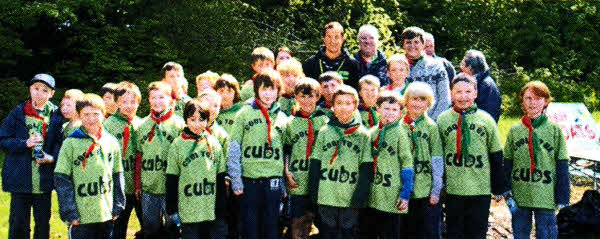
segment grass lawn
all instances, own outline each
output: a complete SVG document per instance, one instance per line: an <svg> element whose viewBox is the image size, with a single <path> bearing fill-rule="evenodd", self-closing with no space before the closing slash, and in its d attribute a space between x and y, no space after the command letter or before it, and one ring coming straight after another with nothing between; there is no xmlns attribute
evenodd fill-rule
<svg viewBox="0 0 600 239"><path fill-rule="evenodd" d="M57 198L55 191L52 194L52 215L50 223L51 225L50 238L68 238L67 233L67 225L61 221L59 215ZM8 238L8 223L10 203L10 195L4 192L0 192L0 215L5 215L0 217L0 238ZM521 118L515 117L506 117L502 116L498 124L503 146L508 131L512 125ZM134 214L130 219L128 234L128 238L133 238L135 232L139 230L140 226L135 218ZM594 112L592 115L596 122L600 122L600 112ZM4 158L4 152L0 150L0 165L2 165ZM580 190L577 194L582 194L583 190ZM576 195L580 198L582 195ZM33 227L33 219L32 221L32 229Z"/></svg>

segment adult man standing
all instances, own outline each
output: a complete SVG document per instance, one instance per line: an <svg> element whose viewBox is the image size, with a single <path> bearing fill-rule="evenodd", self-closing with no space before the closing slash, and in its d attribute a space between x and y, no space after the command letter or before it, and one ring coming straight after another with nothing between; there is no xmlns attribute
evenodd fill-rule
<svg viewBox="0 0 600 239"><path fill-rule="evenodd" d="M439 56L435 54L435 43L434 36L430 33L426 32L424 35L425 45L425 49L424 47L425 53L426 55L432 57L437 60L441 62L446 70L448 77L449 81L452 81L456 73L454 67L450 61L443 57Z"/></svg>
<svg viewBox="0 0 600 239"><path fill-rule="evenodd" d="M450 107L450 100L449 79L445 70L440 62L430 57L424 57L423 51L424 47L424 32L421 28L415 27L409 27L404 29L401 35L401 39L403 44L403 48L410 65L410 73L406 80L410 83L411 82L419 81L428 83L434 91L434 96L435 102L433 106L428 112L429 117L436 121L439 115Z"/></svg>
<svg viewBox="0 0 600 239"><path fill-rule="evenodd" d="M381 51L377 49L380 45L379 38L379 33L377 28L371 25L364 25L359 28L358 36L359 50L354 56L358 61L361 69L361 77L368 74L376 76L380 81L381 86L389 85L390 81L387 75L387 63L386 56Z"/></svg>
<svg viewBox="0 0 600 239"><path fill-rule="evenodd" d="M498 122L501 112L502 95L501 94L498 87L490 74L490 70L483 52L476 50L468 50L460 64L461 71L467 75L475 78L477 83L477 97L475 101L479 109L481 109L489 113L496 122Z"/></svg>
<svg viewBox="0 0 600 239"><path fill-rule="evenodd" d="M308 59L303 65L304 72L307 77L317 79L323 73L330 71L334 71L340 74L343 78L344 84L357 88L361 72L359 67L359 63L355 60L343 46L345 40L344 35L344 29L339 22L330 22L325 26L323 38L324 47L323 45L316 54Z"/></svg>

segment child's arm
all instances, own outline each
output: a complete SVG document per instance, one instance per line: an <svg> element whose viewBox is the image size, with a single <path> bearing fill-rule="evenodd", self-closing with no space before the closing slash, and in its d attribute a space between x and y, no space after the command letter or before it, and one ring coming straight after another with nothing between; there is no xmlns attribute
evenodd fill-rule
<svg viewBox="0 0 600 239"><path fill-rule="evenodd" d="M504 184L507 191L511 191L512 189L511 172L512 174L513 164L514 150L513 145L514 143L512 137L513 139L513 130L509 130L509 131L506 138L505 145L503 153L504 162Z"/></svg>
<svg viewBox="0 0 600 239"><path fill-rule="evenodd" d="M243 134L245 121L243 118L247 111L243 107L236 115L234 123L232 129L231 136L229 144L227 151L227 165L228 175L231 180L231 188L235 195L242 195L244 186L242 180L241 150L241 146L243 139Z"/></svg>
<svg viewBox="0 0 600 239"><path fill-rule="evenodd" d="M362 146L361 155L359 159L359 173L356 188L351 201L351 208L362 208L364 205L369 195L370 183L373 177L373 161L371 149L370 136L365 136L366 140L362 141Z"/></svg>
<svg viewBox="0 0 600 239"><path fill-rule="evenodd" d="M308 191L314 204L318 203L318 195L320 178L321 164L321 158L319 154L322 137L320 133L316 138L314 145L313 150L309 158L309 174Z"/></svg>
<svg viewBox="0 0 600 239"><path fill-rule="evenodd" d="M223 148L219 147L214 147L216 148L214 156L215 162L218 162L218 167L216 180L216 198L215 209L217 210L226 209L226 204L227 192L225 184L227 171L226 166L225 157L223 153Z"/></svg>
<svg viewBox="0 0 600 239"><path fill-rule="evenodd" d="M559 127L555 127L555 131L558 132L555 138L557 142L556 143L558 150L556 154L556 174L555 197L555 201L558 206L565 206L569 205L570 199L570 182L568 166L569 158L566 145L565 139L561 129Z"/></svg>
<svg viewBox="0 0 600 239"><path fill-rule="evenodd" d="M431 131L430 144L431 159L432 169L432 183L431 196L439 199L440 192L443 186L444 162L443 155L443 150L440 136L437 127L433 127Z"/></svg>
<svg viewBox="0 0 600 239"><path fill-rule="evenodd" d="M178 153L178 148L175 144L179 141L175 140L170 146L167 161L166 180L165 184L166 192L165 196L166 206L166 211L167 215L178 213L178 197L179 193L178 190L179 186L180 170L177 158L179 154Z"/></svg>
<svg viewBox="0 0 600 239"><path fill-rule="evenodd" d="M78 212L77 205L75 199L75 191L73 182L71 178L72 170L72 166L73 153L72 155L73 147L69 144L65 144L61 149L59 156L59 160L57 160L57 166L55 170L54 183L58 198L60 215L62 220L68 223L73 223L80 220L80 216Z"/></svg>
<svg viewBox="0 0 600 239"><path fill-rule="evenodd" d="M17 138L16 135L17 122L15 110L13 110L3 122L0 131L0 148L8 153L17 153L25 151L28 147L27 148L27 143L28 139Z"/></svg>
<svg viewBox="0 0 600 239"><path fill-rule="evenodd" d="M431 79L435 82L434 92L435 102L432 108L428 111L428 115L436 122L440 114L450 108L451 106L449 82L447 74L443 66L439 64L438 74L434 74L438 79Z"/></svg>
<svg viewBox="0 0 600 239"><path fill-rule="evenodd" d="M490 166L491 188L492 194L496 195L500 195L504 194L507 190L504 183L505 177L504 169L503 164L503 155L502 148L499 137L499 132L496 124L490 116L486 122L489 128L488 133L488 155L490 162Z"/></svg>
<svg viewBox="0 0 600 239"><path fill-rule="evenodd" d="M126 201L125 197L124 186L124 178L122 162L122 155L121 150L118 143L116 145L116 150L113 151L114 161L112 176L113 178L113 209L112 214L115 219L119 217L121 213L125 208Z"/></svg>

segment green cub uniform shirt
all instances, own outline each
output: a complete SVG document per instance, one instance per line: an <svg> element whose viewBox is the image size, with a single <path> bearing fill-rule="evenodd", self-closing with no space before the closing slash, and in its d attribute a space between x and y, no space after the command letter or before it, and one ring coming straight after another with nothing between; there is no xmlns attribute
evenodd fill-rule
<svg viewBox="0 0 600 239"><path fill-rule="evenodd" d="M62 127L63 129L63 140L67 138L77 129L81 126L81 121L77 121L75 122L65 122Z"/></svg>
<svg viewBox="0 0 600 239"><path fill-rule="evenodd" d="M255 97L254 92L254 88L253 84L251 85L243 84L240 92L240 96L241 102L245 102L250 99Z"/></svg>
<svg viewBox="0 0 600 239"><path fill-rule="evenodd" d="M50 120L51 108L55 106L51 102L47 102L42 111L37 114L43 118L38 118L25 114L25 121L26 127L30 136L34 134L38 134L43 136L43 124L49 125ZM40 190L40 181L39 166L33 158L32 154L31 167L32 172L31 174L32 184L32 188L31 193L36 194L45 193Z"/></svg>
<svg viewBox="0 0 600 239"><path fill-rule="evenodd" d="M152 120L150 116L145 117L139 127L137 137L138 141L137 145L138 151L142 153L141 175L141 190L146 193L156 194L161 195L165 195L165 189L167 162L169 147L175 138L177 138L185 126L185 124L182 118L173 114L172 116L158 125Z"/></svg>
<svg viewBox="0 0 600 239"><path fill-rule="evenodd" d="M283 131L287 122L287 118L284 113L280 111L278 104L274 103L268 113L269 114L272 126L270 135L271 143L269 147L267 134L268 130L266 121L257 105L253 102L243 107L236 116L230 139L235 141L240 142L241 152L242 177L251 178L255 179L259 178L282 177L284 165L283 162L283 147L282 137Z"/></svg>
<svg viewBox="0 0 600 239"><path fill-rule="evenodd" d="M511 181L514 198L519 207L550 209L554 210L556 208L555 199L556 171L556 165L559 160L569 160L563 133L559 126L555 123L549 120L533 130L538 138L541 151L536 156L535 172L531 175L530 161L528 144L529 134L529 130L525 127L521 121L514 124L509 131L506 140L504 154L505 160L513 160L513 168L511 174Z"/></svg>
<svg viewBox="0 0 600 239"><path fill-rule="evenodd" d="M314 146L314 150L311 156L311 160L317 160L321 162L321 169L319 173L318 199L317 204L335 207L350 208L353 195L357 187L359 172L359 167L361 163L365 163L372 162L370 138L369 133L365 127L361 125L359 120L353 119L353 125L359 125L359 128L350 135L344 135L345 128L338 127L328 124L322 127L319 132ZM332 159L336 150L337 145L337 156L333 161Z"/></svg>
<svg viewBox="0 0 600 239"><path fill-rule="evenodd" d="M360 104L358 108L362 120L362 124L368 129L372 129L371 128L378 125L379 123L380 115L376 111L375 105L370 108L366 108L364 105Z"/></svg>
<svg viewBox="0 0 600 239"><path fill-rule="evenodd" d="M123 172L122 166L120 146L117 140L105 130L103 129L101 139L96 143L98 144L84 161L85 154L94 141L80 128L73 133L73 135L64 141L60 151L55 170L55 173L64 175L71 179L73 183L75 200L78 212L80 216L80 224L100 223L112 220L113 196L113 174L119 173ZM77 134L86 138L77 138L73 136Z"/></svg>
<svg viewBox="0 0 600 239"><path fill-rule="evenodd" d="M167 174L179 176L178 189L178 205L180 218L183 223L194 223L215 220L215 204L217 189L217 173L225 171L226 160L221 153L222 149L216 138L204 131L199 141L192 138L187 138L183 134L174 140L169 149L169 153L167 170Z"/></svg>
<svg viewBox="0 0 600 239"><path fill-rule="evenodd" d="M434 121L425 114L424 114L415 121L413 131L410 130L411 126L402 121L400 124L404 128L408 135L408 141L409 148L413 153L413 161L415 173L414 180L414 186L412 198L419 199L429 197L432 188L432 173L433 167L431 161L433 157L443 157L443 150L438 128ZM416 145L413 144L413 140L416 141Z"/></svg>
<svg viewBox="0 0 600 239"><path fill-rule="evenodd" d="M183 117L183 112L187 103L193 99L184 93L180 98L176 100L176 101L174 109L174 113L180 117Z"/></svg>
<svg viewBox="0 0 600 239"><path fill-rule="evenodd" d="M243 104L242 102L238 102L227 109L221 110L218 116L215 121L229 134L231 134L234 123L235 117L239 110L242 108ZM222 147L226 150L228 149L224 147Z"/></svg>
<svg viewBox="0 0 600 239"><path fill-rule="evenodd" d="M310 162L306 155L307 151L309 119L294 115L291 117L284 133L285 142L284 147L291 150L291 152L288 169L294 176L296 180L295 182L299 188L289 189L291 195L301 196L308 195L308 187ZM327 123L330 118L320 112L313 112L313 114L309 117L312 122L313 132L313 145L311 151L314 150L314 141L316 141L319 129Z"/></svg>
<svg viewBox="0 0 600 239"><path fill-rule="evenodd" d="M490 169L489 154L502 151L498 130L495 122L488 113L475 108L475 112L465 114L463 118L468 124L470 135L470 144L468 151L468 155L463 155L462 159L459 164L455 158L457 152L456 141L458 125L457 125L459 114L452 109L447 110L440 115L437 122L444 150L445 169L446 179L446 189L449 194L464 196L491 195Z"/></svg>
<svg viewBox="0 0 600 239"><path fill-rule="evenodd" d="M280 106L281 111L285 113L288 116L292 115L293 109L296 103L295 98L294 96L286 97L283 96L279 98L278 103Z"/></svg>
<svg viewBox="0 0 600 239"><path fill-rule="evenodd" d="M230 137L228 133L215 121L209 128L209 132L212 136L216 137L221 147L220 147L224 158L227 158L227 150L229 146L229 139ZM217 173L221 173L223 172L219 172Z"/></svg>
<svg viewBox="0 0 600 239"><path fill-rule="evenodd" d="M127 121L117 110L117 112L104 121L103 125L106 131L107 131L117 139L121 148L123 169L124 173L125 191L126 194L134 194L135 192L134 176L135 166L135 161L137 137L137 131L142 119L136 116L132 120L129 127ZM124 136L127 136L127 130L129 134L126 148L124 151ZM127 126L130 129L126 129Z"/></svg>
<svg viewBox="0 0 600 239"><path fill-rule="evenodd" d="M407 133L404 128L400 126L398 120L382 128L374 127L371 131L371 144L373 147L372 153L374 158L377 157L374 163L375 172L373 181L371 185L368 203L369 207L385 212L399 214L398 210L395 205L400 194L403 183L401 177L401 169L413 168L413 161L408 142ZM405 214L408 210L404 210L401 214ZM377 148L374 147L378 144Z"/></svg>

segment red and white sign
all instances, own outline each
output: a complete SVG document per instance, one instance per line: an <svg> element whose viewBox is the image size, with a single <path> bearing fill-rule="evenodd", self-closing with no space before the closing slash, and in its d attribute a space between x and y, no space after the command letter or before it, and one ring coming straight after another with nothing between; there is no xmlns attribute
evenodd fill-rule
<svg viewBox="0 0 600 239"><path fill-rule="evenodd" d="M583 103L551 103L546 110L546 114L549 118L551 120L559 124L566 139L569 156L597 161L600 161L600 130L586 107Z"/></svg>

